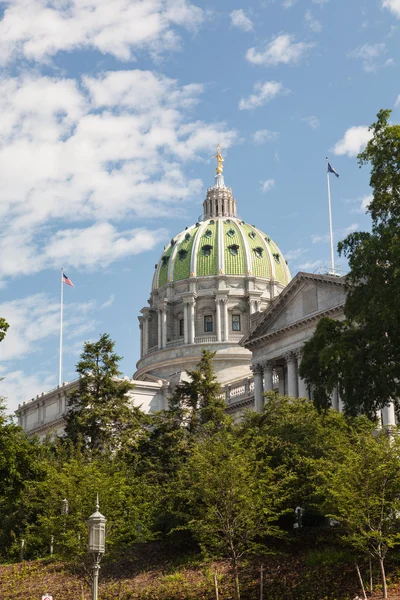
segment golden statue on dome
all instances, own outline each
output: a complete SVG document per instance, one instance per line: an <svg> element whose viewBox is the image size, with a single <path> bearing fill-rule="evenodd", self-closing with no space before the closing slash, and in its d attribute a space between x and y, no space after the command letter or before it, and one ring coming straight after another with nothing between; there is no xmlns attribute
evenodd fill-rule
<svg viewBox="0 0 400 600"><path fill-rule="evenodd" d="M217 159L217 163L216 174L222 174L223 170L223 164L224 160L222 156L220 148L220 144L218 144L217 149L217 155L212 157Z"/></svg>

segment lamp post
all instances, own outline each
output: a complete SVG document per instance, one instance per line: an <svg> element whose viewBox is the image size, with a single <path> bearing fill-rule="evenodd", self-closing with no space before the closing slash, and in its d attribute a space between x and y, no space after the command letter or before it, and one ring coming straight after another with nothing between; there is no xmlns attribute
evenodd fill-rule
<svg viewBox="0 0 400 600"><path fill-rule="evenodd" d="M96 511L89 517L88 522L89 537L88 544L88 553L92 555L93 561L93 571L92 594L92 600L98 600L98 581L101 558L105 552L105 531L106 519L99 511L99 499L97 493Z"/></svg>

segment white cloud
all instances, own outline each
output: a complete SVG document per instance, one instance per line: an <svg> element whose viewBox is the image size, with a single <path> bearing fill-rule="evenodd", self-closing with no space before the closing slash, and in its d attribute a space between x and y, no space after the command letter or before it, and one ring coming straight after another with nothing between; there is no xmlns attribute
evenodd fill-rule
<svg viewBox="0 0 400 600"><path fill-rule="evenodd" d="M369 194L357 199L353 201L356 202L360 205L359 206L353 210L352 211L352 212L365 214L366 213L369 206L369 205L373 199L373 194Z"/></svg>
<svg viewBox="0 0 400 600"><path fill-rule="evenodd" d="M279 133L277 132L271 131L267 129L263 129L255 132L252 136L252 138L255 143L260 145L268 141L272 141L277 139L279 137Z"/></svg>
<svg viewBox="0 0 400 600"><path fill-rule="evenodd" d="M195 159L204 152L208 157L218 142L226 149L238 138L236 132L227 129L224 123L207 123L190 119L190 111L199 99L203 87L196 84L181 86L174 80L148 71L132 70L102 74L97 77L84 77L81 83L73 79L28 75L0 80L0 217L3 225L0 237L0 279L27 273L33 273L50 266L66 255L64 266L71 264L88 268L152 248L165 232L144 230L127 226L127 221L133 218L174 215L180 204L192 198L201 188L201 181L185 176L182 163ZM121 232L116 224L119 220L125 224Z"/></svg>
<svg viewBox="0 0 400 600"><path fill-rule="evenodd" d="M305 14L304 20L306 25L309 29L315 33L318 33L322 31L322 26L321 22L314 18L310 10L307 10Z"/></svg>
<svg viewBox="0 0 400 600"><path fill-rule="evenodd" d="M322 260L318 259L319 260L305 262L299 265L299 268L307 272L313 271L317 269L322 266L323 262Z"/></svg>
<svg viewBox="0 0 400 600"><path fill-rule="evenodd" d="M251 20L245 13L243 9L233 10L230 14L231 20L232 25L247 32L253 30L253 24Z"/></svg>
<svg viewBox="0 0 400 600"><path fill-rule="evenodd" d="M103 54L111 54L121 60L131 60L135 58L135 52L140 53L147 51L154 55L167 50L179 49L179 37L176 31L177 26L192 29L200 25L204 17L203 11L198 7L185 0L119 0L112 2L108 0L66 0L54 2L47 0L3 0L2 4L5 8L3 19L0 23L0 61L4 64L13 59L22 57L32 61L46 62L60 51L70 52L77 49L97 50Z"/></svg>
<svg viewBox="0 0 400 600"><path fill-rule="evenodd" d="M360 228L358 223L354 223L349 226L345 228L336 230L333 233L333 239L341 239L345 237L351 233L356 231ZM330 241L330 233L324 234L315 234L311 236L312 244L321 243L326 243Z"/></svg>
<svg viewBox="0 0 400 600"><path fill-rule="evenodd" d="M298 0L283 0L282 2L282 6L287 9L292 7L297 1Z"/></svg>
<svg viewBox="0 0 400 600"><path fill-rule="evenodd" d="M298 248L297 249L288 251L284 255L287 261L288 260L295 260L305 253L308 252L308 249Z"/></svg>
<svg viewBox="0 0 400 600"><path fill-rule="evenodd" d="M20 299L0 303L0 313L10 325L6 336L0 345L0 363L23 358L34 350L38 351L43 341L52 336L58 336L60 323L60 306L59 299L55 299L44 293L40 293ZM68 302L64 307L64 325L65 337L67 341L85 332L90 331L95 327L96 323L92 316L98 308L93 300L85 303Z"/></svg>
<svg viewBox="0 0 400 600"><path fill-rule="evenodd" d="M128 256L139 254L145 250L149 250L167 236L166 230L151 231L144 229L136 229L119 232L109 223L104 222L95 224L90 227L78 229L65 229L56 233L45 248L44 255L55 264L63 264L67 260L70 265L77 269L82 268L88 268L98 265L106 266L118 259Z"/></svg>
<svg viewBox="0 0 400 600"><path fill-rule="evenodd" d="M267 193L268 192L275 187L275 180L273 179L268 179L262 182L261 183L261 189L263 193Z"/></svg>
<svg viewBox="0 0 400 600"><path fill-rule="evenodd" d="M386 51L386 45L383 43L377 43L375 44L365 44L352 51L350 54L351 57L361 59L363 62L363 67L366 72L372 72L377 69L377 65L376 60L383 55Z"/></svg>
<svg viewBox="0 0 400 600"><path fill-rule="evenodd" d="M285 92L283 85L279 82L271 81L265 82L257 82L254 86L254 91L255 93L246 98L241 98L239 105L239 110L250 110L264 105L278 95Z"/></svg>
<svg viewBox="0 0 400 600"><path fill-rule="evenodd" d="M319 119L317 116L313 115L311 115L313 116L305 117L302 119L310 128L315 129L319 127L320 123Z"/></svg>
<svg viewBox="0 0 400 600"><path fill-rule="evenodd" d="M321 6L322 7L330 1L328 0L312 0L313 3Z"/></svg>
<svg viewBox="0 0 400 600"><path fill-rule="evenodd" d="M372 132L370 132L367 126L355 126L346 130L343 138L336 143L333 150L336 155L346 155L350 157L354 157L365 148L366 145L372 136Z"/></svg>
<svg viewBox="0 0 400 600"><path fill-rule="evenodd" d="M400 0L382 0L382 7L389 9L397 18L400 18Z"/></svg>
<svg viewBox="0 0 400 600"><path fill-rule="evenodd" d="M55 375L50 375L46 372L40 372L33 375L28 375L24 372L18 369L8 371L4 368L0 368L0 376L5 378L1 383L1 395L5 397L8 410L12 414L18 407L18 405L29 401L39 395L45 390L49 390L55 387L57 383Z"/></svg>
<svg viewBox="0 0 400 600"><path fill-rule="evenodd" d="M247 61L257 65L272 66L276 66L280 64L295 64L299 62L310 48L315 45L311 43L299 42L295 42L295 36L288 34L281 34L273 39L263 50L259 51L254 48L249 48L246 54Z"/></svg>

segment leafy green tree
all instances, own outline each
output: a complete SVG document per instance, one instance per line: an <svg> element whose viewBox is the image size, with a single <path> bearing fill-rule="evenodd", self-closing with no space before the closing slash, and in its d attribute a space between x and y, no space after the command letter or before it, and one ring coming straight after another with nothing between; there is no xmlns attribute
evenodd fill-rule
<svg viewBox="0 0 400 600"><path fill-rule="evenodd" d="M0 512L1 516L0 529L0 555L7 560L12 553L12 549L18 546L18 556L21 539L24 535L27 518L26 502L27 492L33 483L44 481L46 473L43 467L43 451L37 439L28 438L22 429L16 425L6 416L4 406L0 406Z"/></svg>
<svg viewBox="0 0 400 600"><path fill-rule="evenodd" d="M185 526L190 530L205 552L214 556L228 558L231 562L234 581L235 599L240 600L239 571L239 561L245 555L266 547L262 544L264 536L277 536L281 533L276 523L280 512L280 505L283 499L282 484L266 460L259 462L255 461L253 451L241 444L232 431L223 429L210 436L199 437L193 447L187 464L183 466L179 480L179 493L185 497L188 509L188 520Z"/></svg>
<svg viewBox="0 0 400 600"><path fill-rule="evenodd" d="M239 433L245 446L250 449L255 459L261 463L266 460L281 476L286 486L286 506L294 515L294 510L298 505L305 509L307 517L318 521L324 516L324 503L323 476L326 461L332 457L339 461L344 447L347 447L349 431L372 432L372 424L365 418L354 419L350 423L343 415L333 410L319 412L313 404L306 400L284 397L271 392L267 394L263 412L259 414L249 410L239 425Z"/></svg>
<svg viewBox="0 0 400 600"><path fill-rule="evenodd" d="M5 319L1 317L0 318L0 342L3 340L9 327L9 325Z"/></svg>
<svg viewBox="0 0 400 600"><path fill-rule="evenodd" d="M128 392L134 388L130 380L120 379L121 373L118 368L118 364L121 359L114 351L114 343L107 334L103 334L97 342L86 342L76 369L80 377L78 389L69 396L65 432L66 438L75 443L82 439L87 448L92 451L111 452L118 450L124 451L127 445L136 443L144 416L138 408L131 405L129 399Z"/></svg>
<svg viewBox="0 0 400 600"><path fill-rule="evenodd" d="M393 399L399 409L400 387L400 306L398 299L400 292L400 125L389 124L390 110L381 110L370 128L372 136L365 149L358 157L360 166L370 164L371 170L370 184L373 194L368 210L372 219L371 232L354 232L338 245L338 250L348 259L350 271L347 276L348 292L345 305L346 322L334 325L331 320L325 319L319 323L314 338L305 344L304 356L299 373L308 383L316 388L316 400L318 405L324 407L329 404L329 395L334 385L338 385L341 396L348 412L355 414L361 411L371 416Z"/></svg>
<svg viewBox="0 0 400 600"><path fill-rule="evenodd" d="M224 427L230 420L225 411L225 403L222 393L221 387L215 375L212 362L215 354L203 349L201 359L195 369L187 372L188 379L180 383L176 388L172 396L169 400L169 406L171 415L182 424L184 424L189 433L195 433L202 427L208 424L215 428Z"/></svg>
<svg viewBox="0 0 400 600"><path fill-rule="evenodd" d="M54 553L67 559L80 559L86 554L87 536L87 519L94 511L97 492L100 500L100 509L107 519L107 552L109 556L115 551L123 550L139 541L145 541L153 537L152 530L155 512L157 508L157 492L148 483L145 477L138 478L123 460L115 459L111 460L102 454L88 455L80 445L68 447L60 442L51 448L43 462L46 473L44 480L32 483L25 493L25 501L27 517L24 534L27 545L28 557L48 556L50 539L54 535ZM68 501L68 513L63 515L62 508L64 498Z"/></svg>
<svg viewBox="0 0 400 600"><path fill-rule="evenodd" d="M398 520L400 512L400 464L399 460L400 444L398 435L392 436L382 431L377 435L366 434L350 436L345 451L326 467L326 509L344 528L343 540L354 548L356 552L366 554L379 561L383 590L383 597L387 599L387 588L384 562L388 551L400 542L400 528Z"/></svg>

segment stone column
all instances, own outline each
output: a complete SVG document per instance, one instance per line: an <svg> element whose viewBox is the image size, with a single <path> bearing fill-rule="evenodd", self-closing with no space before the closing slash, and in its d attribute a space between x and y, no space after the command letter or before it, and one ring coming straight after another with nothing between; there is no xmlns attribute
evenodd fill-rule
<svg viewBox="0 0 400 600"><path fill-rule="evenodd" d="M263 370L261 365L258 364L251 367L254 374L254 408L256 412L262 412L264 403L263 390Z"/></svg>
<svg viewBox="0 0 400 600"><path fill-rule="evenodd" d="M221 329L222 331L221 322L221 303L219 299L217 297L216 302L216 326L217 342L221 342L222 338L222 334Z"/></svg>
<svg viewBox="0 0 400 600"><path fill-rule="evenodd" d="M164 308L162 311L162 348L166 348L167 344L167 307L166 304Z"/></svg>
<svg viewBox="0 0 400 600"><path fill-rule="evenodd" d="M388 427L389 428L396 425L395 411L393 402L390 402L389 404L385 406L382 410L382 422L384 427Z"/></svg>
<svg viewBox="0 0 400 600"><path fill-rule="evenodd" d="M143 318L143 354L146 355L148 351L149 345L149 315L145 314Z"/></svg>
<svg viewBox="0 0 400 600"><path fill-rule="evenodd" d="M163 384L162 388L163 402L163 408L164 410L168 410L169 406L168 400L169 398L169 384L168 382L164 384Z"/></svg>
<svg viewBox="0 0 400 600"><path fill-rule="evenodd" d="M144 345L143 341L144 333L144 328L143 319L141 316L139 319L140 337L140 357L142 358L144 354L144 349L143 351Z"/></svg>
<svg viewBox="0 0 400 600"><path fill-rule="evenodd" d="M264 390L265 392L274 390L273 389L273 366L272 362L266 362L264 365Z"/></svg>
<svg viewBox="0 0 400 600"><path fill-rule="evenodd" d="M296 357L294 353L288 353L285 357L287 362L288 376L288 396L297 397L297 380L296 365L297 361Z"/></svg>
<svg viewBox="0 0 400 600"><path fill-rule="evenodd" d="M284 368L282 367L276 367L275 370L279 380L278 386L279 390L279 395L284 396L285 394L285 385Z"/></svg>
<svg viewBox="0 0 400 600"><path fill-rule="evenodd" d="M191 344L195 343L195 309L194 311L195 305L195 301L194 299L189 302L189 343Z"/></svg>
<svg viewBox="0 0 400 600"><path fill-rule="evenodd" d="M228 312L228 299L226 298L222 300L223 305L224 321L224 332L223 341L229 341L229 333Z"/></svg>
<svg viewBox="0 0 400 600"><path fill-rule="evenodd" d="M188 303L186 302L184 302L184 344L188 344L189 342L189 335L188 316Z"/></svg>
<svg viewBox="0 0 400 600"><path fill-rule="evenodd" d="M337 387L335 387L331 395L331 405L333 409L339 412L339 396Z"/></svg>
<svg viewBox="0 0 400 600"><path fill-rule="evenodd" d="M158 349L162 349L162 313L161 309L158 309L157 313L158 317L158 340Z"/></svg>
<svg viewBox="0 0 400 600"><path fill-rule="evenodd" d="M309 399L309 395L307 386L305 381L301 378L299 374L298 375L298 397L303 398ZM299 369L301 363L302 357L302 352L300 349L296 352L298 368Z"/></svg>

